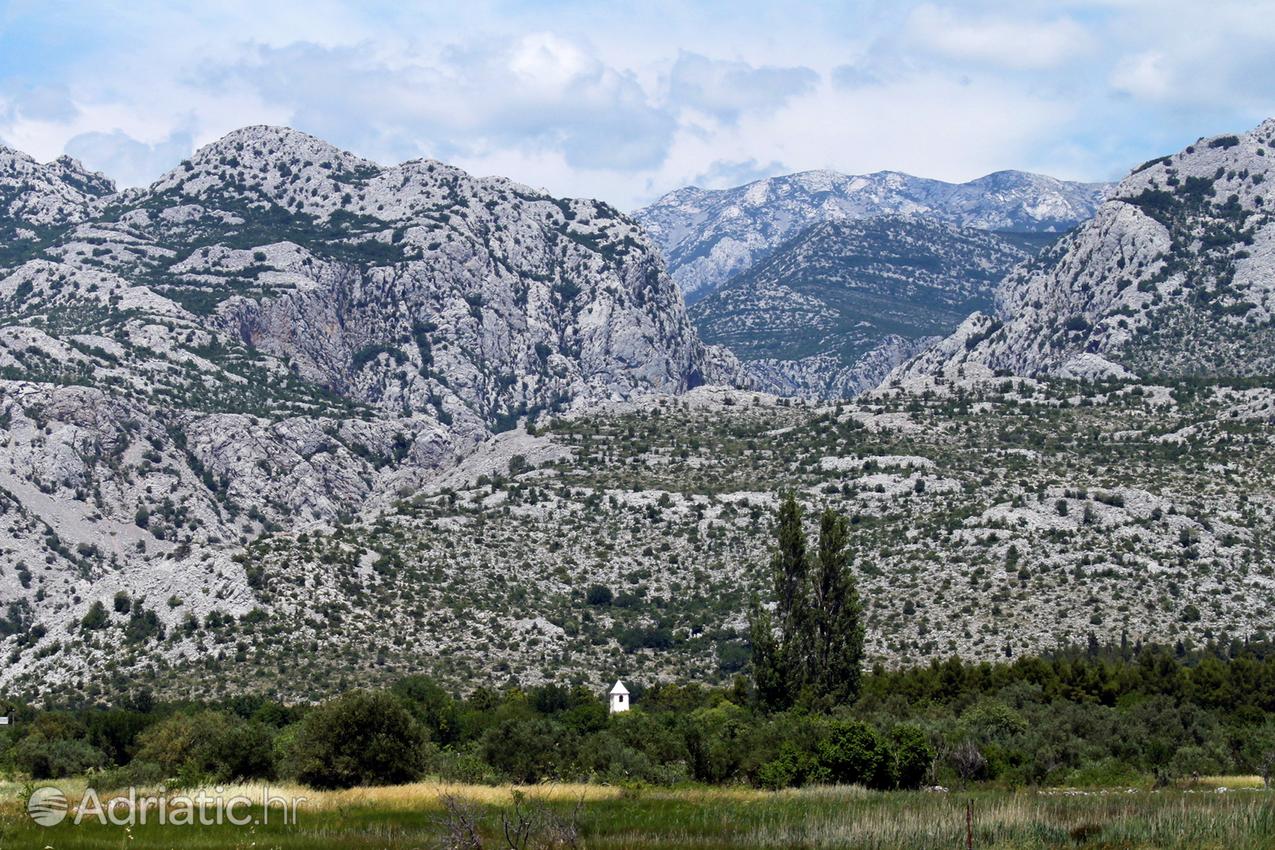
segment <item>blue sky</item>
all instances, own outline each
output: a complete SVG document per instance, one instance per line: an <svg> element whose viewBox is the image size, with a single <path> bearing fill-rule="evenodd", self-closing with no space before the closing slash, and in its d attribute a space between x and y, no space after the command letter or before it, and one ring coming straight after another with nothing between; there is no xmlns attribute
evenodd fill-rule
<svg viewBox="0 0 1275 850"><path fill-rule="evenodd" d="M385 164L430 155L480 174L502 174L558 194L596 196L628 209L687 183L718 187L789 171L826 168L852 173L891 169L950 180L966 180L1000 168L1021 168L1074 179L1111 180L1151 156L1178 149L1203 135L1245 129L1275 114L1275 0L1092 0L1003 3L961 2L760 3L756 2L487 2L443 3L244 0L191 4L142 0L88 3L0 0L0 141L45 161L66 152L128 185L145 184L206 143L239 126L256 123L289 124Z"/></svg>

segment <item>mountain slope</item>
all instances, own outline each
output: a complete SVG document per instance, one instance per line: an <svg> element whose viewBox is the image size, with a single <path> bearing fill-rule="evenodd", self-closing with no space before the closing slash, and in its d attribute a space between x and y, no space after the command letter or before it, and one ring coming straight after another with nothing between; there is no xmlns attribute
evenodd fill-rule
<svg viewBox="0 0 1275 850"><path fill-rule="evenodd" d="M923 355L893 376L900 381L936 375L983 375L994 372L1083 376L1128 374L1218 377L1275 374L1275 207L1270 203L1275 151L1275 122L1272 118L1248 133L1203 139L1179 153L1149 161L1129 175L1090 221L1007 278L998 290L996 316L972 316L952 342Z"/></svg>
<svg viewBox="0 0 1275 850"><path fill-rule="evenodd" d="M829 506L852 521L853 565L865 607L868 664L909 665L952 657L992 660L1040 653L1089 640L1226 645L1275 632L1270 596L1275 583L1275 391L1182 385L1099 386L1010 378L971 387L960 395L895 393L826 407L707 387L679 396L601 403L498 435L447 473L359 518L260 535L232 557L208 563L209 603L156 575L142 602L127 573L105 572L59 615L37 602L0 613L4 652L20 654L0 674L7 694L107 699L143 685L172 698L250 692L306 701L427 671L458 689L580 680L606 686L617 677L725 683L746 670L748 597L767 586L775 492L793 491L810 517ZM165 625L164 635L149 632L146 619L113 611L112 595L123 586ZM4 575L50 587L43 560L10 561ZM104 602L108 621L87 629L79 621L95 599ZM587 592L595 584L614 592L609 604ZM33 641L35 615L49 632ZM19 521L8 504L1 523Z"/></svg>
<svg viewBox="0 0 1275 850"><path fill-rule="evenodd" d="M811 227L689 309L704 341L724 345L736 354L764 391L842 398L875 385L893 367L916 352L931 337L946 335L970 312L990 306L995 285L1004 274L1030 254L1004 238L982 230L958 227L925 217L883 216L869 219L826 222Z"/></svg>
<svg viewBox="0 0 1275 850"><path fill-rule="evenodd" d="M102 175L87 171L78 161L65 156L46 164L40 164L26 154L0 146L0 269L28 257L59 228L86 218L100 199L114 193L114 184Z"/></svg>
<svg viewBox="0 0 1275 850"><path fill-rule="evenodd" d="M143 650L159 631L215 610L243 615L255 605L249 568L237 557L248 541L287 529L344 522L419 489L524 414L652 392L677 393L734 368L731 359L703 347L655 250L635 223L599 201L556 199L503 179L478 179L438 162L418 161L385 169L294 130L251 126L215 142L146 189L110 194L110 184L61 162L45 167L16 155L0 226L23 232L24 246L0 270L0 547L20 580L0 583L0 636L22 669L73 630L89 600L125 591L155 618L135 644L114 635L110 644L123 653Z"/></svg>
<svg viewBox="0 0 1275 850"><path fill-rule="evenodd" d="M960 185L887 171L857 177L827 171L813 171L766 179L727 190L707 190L691 187L672 192L634 214L664 252L671 273L690 304L707 295L736 275L741 274L781 244L815 223L892 214L924 214L961 227L1032 232L1061 232L1090 217L1109 187L1105 184L1079 184L1016 171L998 172Z"/></svg>

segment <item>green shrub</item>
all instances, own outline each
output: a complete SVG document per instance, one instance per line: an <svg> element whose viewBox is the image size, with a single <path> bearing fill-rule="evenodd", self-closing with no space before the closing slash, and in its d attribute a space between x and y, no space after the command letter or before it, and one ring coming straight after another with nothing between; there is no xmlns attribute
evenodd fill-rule
<svg viewBox="0 0 1275 850"><path fill-rule="evenodd" d="M599 584L594 584L589 586L586 593L586 601L589 605L596 606L608 606L612 604L614 596L612 591L609 587Z"/></svg>
<svg viewBox="0 0 1275 850"><path fill-rule="evenodd" d="M859 720L839 719L829 723L827 736L818 746L818 763L830 781L843 784L858 784L873 788L884 789L894 786L892 771L892 758L889 746L872 726Z"/></svg>
<svg viewBox="0 0 1275 850"><path fill-rule="evenodd" d="M270 732L264 725L216 711L205 711L194 714L176 714L154 725L140 735L136 759L157 765L168 777L175 778L184 784L192 784L203 781L228 781L238 779L273 778L275 771Z"/></svg>
<svg viewBox="0 0 1275 850"><path fill-rule="evenodd" d="M62 778L82 774L91 769L101 768L105 762L104 754L83 739L49 738L37 732L24 737L14 748L13 759L15 766L37 780Z"/></svg>
<svg viewBox="0 0 1275 850"><path fill-rule="evenodd" d="M499 723L484 734L482 750L486 761L512 782L534 783L547 778L564 778L568 768L575 762L577 742L575 735L561 725L545 719L518 719L510 718Z"/></svg>
<svg viewBox="0 0 1275 850"><path fill-rule="evenodd" d="M301 722L295 734L289 762L298 780L319 789L402 783L418 778L424 767L424 734L398 698L389 693L356 690L313 709Z"/></svg>
<svg viewBox="0 0 1275 850"><path fill-rule="evenodd" d="M895 727L890 734L890 745L892 761L892 774L896 785L901 788L912 789L920 787L925 780L935 757L935 752L926 735L919 727L907 723Z"/></svg>
<svg viewBox="0 0 1275 850"><path fill-rule="evenodd" d="M93 602L81 621L81 628L85 630L98 630L105 627L109 621L105 607L101 601L98 600Z"/></svg>

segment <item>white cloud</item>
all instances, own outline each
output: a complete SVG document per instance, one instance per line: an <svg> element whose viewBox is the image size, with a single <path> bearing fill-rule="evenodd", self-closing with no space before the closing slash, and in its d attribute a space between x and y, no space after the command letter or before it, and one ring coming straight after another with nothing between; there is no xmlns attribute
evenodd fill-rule
<svg viewBox="0 0 1275 850"><path fill-rule="evenodd" d="M699 54L684 51L679 54L670 74L670 97L673 104L697 109L728 123L734 123L746 112L769 113L796 97L811 91L819 80L819 74L807 67L754 67L745 62L715 60Z"/></svg>
<svg viewBox="0 0 1275 850"><path fill-rule="evenodd" d="M1008 166L1100 180L1205 134L1245 128L1275 110L1275 0L1025 0L1011 9L987 0L846 4L801 0L786 8L744 0L730 6L653 0L648 4L554 4L553 13L484 0L456 6L281 0L267 4L238 0L195 6L139 0L104 12L32 6L15 10L0 30L0 138L46 161L69 149L126 183L149 181L184 155L184 132L195 146L249 123L290 124L380 162L432 155L482 174L502 174L559 194L592 195L629 209L679 185L752 180L776 169L830 168L850 172L890 168L958 180Z"/></svg>
<svg viewBox="0 0 1275 850"><path fill-rule="evenodd" d="M117 129L112 133L92 132L80 134L69 140L65 147L66 153L80 160L92 170L101 171L124 186L144 184L189 156L193 150L192 138L188 132L178 131L153 145L141 142Z"/></svg>
<svg viewBox="0 0 1275 850"><path fill-rule="evenodd" d="M781 161L773 160L764 164L753 158L740 161L718 160L711 163L706 170L691 179L690 184L702 188L728 188L754 182L765 178L782 174L790 170Z"/></svg>
<svg viewBox="0 0 1275 850"><path fill-rule="evenodd" d="M1119 92L1142 98L1153 100L1161 100L1174 93L1174 83L1164 55L1157 51L1146 51L1135 55L1122 58L1113 69L1110 78L1111 85Z"/></svg>
<svg viewBox="0 0 1275 850"><path fill-rule="evenodd" d="M302 128L381 160L426 154L443 158L470 157L501 148L561 151L568 163L578 168L632 170L657 166L664 156L674 128L674 119L656 106L631 73L602 64L580 46L547 34L534 34L509 42L492 41L448 47L435 56L380 57L368 46L330 48L312 44L296 44L281 48L259 47L232 67L215 69L208 83L230 83L256 92L264 101L283 107Z"/></svg>
<svg viewBox="0 0 1275 850"><path fill-rule="evenodd" d="M1018 20L1000 17L975 17L966 12L925 4L913 10L907 20L907 31L912 42L921 47L958 60L969 60L1016 69L1044 69L1056 67L1088 49L1091 40L1084 28L1069 18L1059 18L1047 21Z"/></svg>

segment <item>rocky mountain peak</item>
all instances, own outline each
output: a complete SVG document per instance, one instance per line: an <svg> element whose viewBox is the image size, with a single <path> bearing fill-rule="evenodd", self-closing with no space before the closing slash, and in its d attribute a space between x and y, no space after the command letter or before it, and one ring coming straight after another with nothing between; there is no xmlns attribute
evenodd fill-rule
<svg viewBox="0 0 1275 850"><path fill-rule="evenodd" d="M1275 151L1275 121L1266 121L1250 132L1206 137L1181 151L1143 163L1115 188L1094 217L1032 262L1007 277L998 289L996 327L943 357L930 354L901 369L894 380L1000 372L1087 377L1128 374L1214 376L1268 374L1275 369L1275 207L1270 203Z"/></svg>
<svg viewBox="0 0 1275 850"><path fill-rule="evenodd" d="M381 172L379 166L306 133L284 127L254 125L237 130L201 148L187 161L160 178L148 189L151 195L173 194L196 198L225 196L268 201L290 210L316 214L330 214L345 196L351 183L367 181Z"/></svg>
<svg viewBox="0 0 1275 850"><path fill-rule="evenodd" d="M821 221L868 218L888 214L923 214L958 226L1027 232L1062 232L1091 216L1109 188L1106 184L1081 184L1020 172L998 172L961 185L921 178L890 170L863 175L845 175L825 169L763 179L743 186L720 190L677 190L634 214L664 251L671 273L690 304L707 295L736 275L742 274L798 232Z"/></svg>
<svg viewBox="0 0 1275 850"><path fill-rule="evenodd" d="M30 156L14 149L0 146L0 236L26 243L35 238L37 229L58 226L82 220L88 215L95 202L115 191L115 185L101 174L88 171L78 161L65 156L43 165ZM0 249L0 259L13 254L13 244Z"/></svg>

